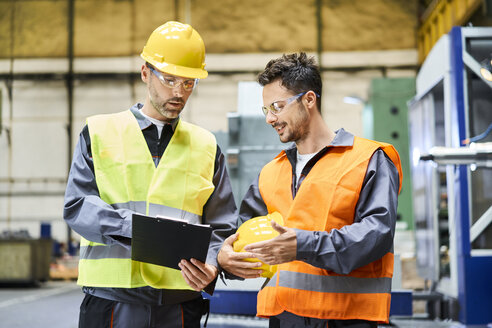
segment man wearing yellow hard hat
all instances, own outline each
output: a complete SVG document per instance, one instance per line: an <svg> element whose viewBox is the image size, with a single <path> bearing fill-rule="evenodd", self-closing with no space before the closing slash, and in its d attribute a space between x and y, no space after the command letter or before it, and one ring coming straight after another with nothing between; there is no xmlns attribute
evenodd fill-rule
<svg viewBox="0 0 492 328"><path fill-rule="evenodd" d="M200 79L206 78L204 43L198 32L189 25L176 22L167 22L153 31L142 52L141 80L148 86L145 100L122 112L89 117L82 131L74 154L65 196L64 217L69 226L81 236L78 284L82 286L85 297L80 308L79 327L145 328L150 327L199 327L201 317L207 310L208 303L201 297L201 290L212 293L218 273L217 253L225 238L233 232L236 222L235 205L223 155L213 135L204 129L181 120L180 114ZM180 261L179 270L131 260L132 213L178 217L192 223L208 223L213 229L208 255L205 263L193 259Z"/></svg>
<svg viewBox="0 0 492 328"><path fill-rule="evenodd" d="M267 123L274 128L282 142L293 143L262 168L257 180L249 188L240 206L240 219L249 227L248 220L271 216L271 227L278 235L258 241L246 229L226 239L217 259L224 270L244 278L259 277L263 271L274 272L270 280L258 294L257 316L270 318L270 327L376 328L378 322L388 322L393 268L393 240L396 218L397 199L402 179L400 160L397 152L392 145L356 137L343 129L332 131L321 116L322 79L314 58L303 53L286 55L270 61L257 80L263 87L263 110ZM262 262L243 261L243 253ZM277 266L276 270L262 269L262 263ZM260 227L253 224L253 233ZM283 220L275 219L279 214Z"/></svg>

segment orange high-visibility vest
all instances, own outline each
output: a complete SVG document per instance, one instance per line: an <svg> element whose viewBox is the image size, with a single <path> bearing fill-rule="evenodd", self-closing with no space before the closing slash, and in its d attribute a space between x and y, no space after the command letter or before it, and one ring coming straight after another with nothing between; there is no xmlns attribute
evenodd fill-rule
<svg viewBox="0 0 492 328"><path fill-rule="evenodd" d="M334 147L318 161L305 178L294 199L291 192L292 167L284 151L262 169L259 179L259 189L269 213L277 211L281 213L287 227L313 231L330 231L353 223L356 206L370 159L375 151L379 148L383 149L396 166L399 172L401 189L402 174L399 155L392 145L355 137L353 147ZM270 317L286 311L302 316L324 319L335 319L342 320L357 319L384 322L388 322L391 296L391 282L393 271L393 254L389 252L381 258L346 275L315 267L300 260L281 264L272 279L258 294L257 315L263 317Z"/></svg>

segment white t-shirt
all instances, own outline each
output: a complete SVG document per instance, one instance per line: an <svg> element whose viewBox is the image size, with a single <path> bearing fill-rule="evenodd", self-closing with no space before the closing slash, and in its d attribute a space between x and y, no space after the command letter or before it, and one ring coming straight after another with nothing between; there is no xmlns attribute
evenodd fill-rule
<svg viewBox="0 0 492 328"><path fill-rule="evenodd" d="M166 122L161 121L148 116L140 110L140 112L141 114L155 125L157 125L156 126L158 130L158 139L160 139L163 128L166 123Z"/></svg>
<svg viewBox="0 0 492 328"><path fill-rule="evenodd" d="M302 171L305 166L310 159L316 155L316 153L304 154L299 154L299 152L297 152L296 172L296 178L297 184L298 186L299 179Z"/></svg>

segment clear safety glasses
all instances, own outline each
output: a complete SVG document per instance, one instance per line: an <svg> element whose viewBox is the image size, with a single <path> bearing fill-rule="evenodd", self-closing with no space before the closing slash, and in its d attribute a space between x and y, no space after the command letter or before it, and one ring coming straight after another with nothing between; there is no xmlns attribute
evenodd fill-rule
<svg viewBox="0 0 492 328"><path fill-rule="evenodd" d="M180 86L181 85L183 86L184 90L189 91L193 90L193 89L196 85L198 83L198 79L182 79L169 75L164 75L160 72L153 68L153 67L149 65L146 67L148 67L164 86L172 89Z"/></svg>
<svg viewBox="0 0 492 328"><path fill-rule="evenodd" d="M265 116L267 115L269 111L273 114L277 115L288 105L299 98L300 97L307 93L307 90L306 92L302 92L286 99L280 100L278 100L272 103L268 106L262 106L262 110Z"/></svg>
<svg viewBox="0 0 492 328"><path fill-rule="evenodd" d="M278 115L285 107L305 94L310 91L305 91L283 100L278 100L272 103L268 106L262 106L262 110L265 116L267 116L268 112L270 112L274 115ZM319 93L315 93L316 97L320 97Z"/></svg>

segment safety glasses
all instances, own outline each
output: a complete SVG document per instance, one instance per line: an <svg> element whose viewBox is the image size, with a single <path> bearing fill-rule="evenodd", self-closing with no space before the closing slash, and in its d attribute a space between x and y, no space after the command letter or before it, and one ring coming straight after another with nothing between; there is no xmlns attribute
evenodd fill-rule
<svg viewBox="0 0 492 328"><path fill-rule="evenodd" d="M172 89L180 86L181 85L183 86L184 90L189 91L193 90L198 81L198 79L182 79L169 75L164 75L160 72L155 69L152 66L148 65L147 66L152 72L159 80L164 86Z"/></svg>
<svg viewBox="0 0 492 328"><path fill-rule="evenodd" d="M300 97L307 93L307 91L295 95L286 99L280 100L278 100L272 103L268 106L262 106L262 110L265 116L267 116L269 110L272 114L277 115L288 105L299 98Z"/></svg>

